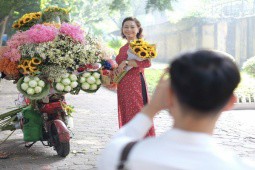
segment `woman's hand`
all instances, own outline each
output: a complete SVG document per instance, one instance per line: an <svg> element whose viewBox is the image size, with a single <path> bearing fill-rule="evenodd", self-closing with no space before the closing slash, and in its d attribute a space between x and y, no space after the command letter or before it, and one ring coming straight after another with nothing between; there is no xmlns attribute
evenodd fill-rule
<svg viewBox="0 0 255 170"><path fill-rule="evenodd" d="M122 72L125 68L127 65L126 64L126 60L125 60L120 63L122 64L119 64L118 68L118 72Z"/></svg>
<svg viewBox="0 0 255 170"><path fill-rule="evenodd" d="M135 67L137 67L137 63L136 60L129 60L128 62L128 66Z"/></svg>

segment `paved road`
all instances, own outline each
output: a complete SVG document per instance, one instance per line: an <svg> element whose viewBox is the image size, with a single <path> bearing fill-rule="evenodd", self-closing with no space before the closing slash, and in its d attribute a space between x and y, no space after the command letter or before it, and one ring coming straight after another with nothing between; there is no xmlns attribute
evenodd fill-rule
<svg viewBox="0 0 255 170"><path fill-rule="evenodd" d="M73 114L75 127L73 130L74 136L71 142L71 153L65 158L59 158L53 148L45 147L39 142L29 149L25 149L21 130L16 130L7 142L1 145L0 146L0 151L5 151L11 154L9 159L3 160L0 159L0 169L22 169L26 170L33 169L55 169L96 169L96 160L101 151L114 133L118 130L117 117L117 106L116 93L102 88L97 93L93 94L82 93L77 96L67 95L67 102L75 107L76 113ZM254 111L244 111L235 111L225 112L218 123L214 135L218 143L222 144L225 148L235 150L239 156L255 161L255 115ZM14 85L6 81L2 81L2 90L0 93L0 113L6 112L6 108L15 106L13 101L17 98L17 92ZM156 133L159 135L172 126L172 120L166 112L161 112L155 119ZM7 131L5 132L0 132L0 142L7 137L11 132Z"/></svg>

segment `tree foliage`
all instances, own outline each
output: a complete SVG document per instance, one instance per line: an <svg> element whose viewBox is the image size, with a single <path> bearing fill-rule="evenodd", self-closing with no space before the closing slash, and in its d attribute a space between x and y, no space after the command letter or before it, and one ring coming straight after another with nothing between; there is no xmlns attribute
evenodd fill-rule
<svg viewBox="0 0 255 170"><path fill-rule="evenodd" d="M6 16L10 16L8 22L6 26L7 27L6 31L9 35L13 33L11 27L12 23L26 13L40 11L50 6L56 6L64 8L67 8L71 10L72 20L80 24L85 27L89 30L93 30L99 34L104 32L104 28L97 25L103 22L111 21L115 23L115 27L119 27L123 19L127 16L136 16L147 12L151 12L157 10L159 11L170 10L172 9L172 2L176 0L136 0L135 2L130 0L97 0L93 1L81 0L40 0L36 1L28 0L0 0L0 24Z"/></svg>
<svg viewBox="0 0 255 170"><path fill-rule="evenodd" d="M1 20L5 19L3 18L9 15L12 16L19 15L23 15L24 13L31 12L40 11L40 0L36 1L26 0L0 0L0 20Z"/></svg>
<svg viewBox="0 0 255 170"><path fill-rule="evenodd" d="M152 11L156 10L159 11L172 10L172 2L175 0L148 0L145 8L146 9L146 13L148 13L151 9Z"/></svg>
<svg viewBox="0 0 255 170"><path fill-rule="evenodd" d="M255 77L255 57L253 57L249 58L244 64L243 63L242 70L248 74L249 75Z"/></svg>
<svg viewBox="0 0 255 170"><path fill-rule="evenodd" d="M1 40L4 33L6 33L10 35L12 32L12 28L11 30L12 23L24 14L28 12L33 12L40 11L40 0L36 1L26 0L0 0L0 39ZM1 46L2 42L0 40L0 46Z"/></svg>
<svg viewBox="0 0 255 170"><path fill-rule="evenodd" d="M149 0L145 1L143 0L139 0L141 1L136 1L136 4L140 2L141 2L146 5L145 6L146 13L156 10L159 11L172 10L172 2L177 0ZM132 1L130 0L123 0L121 1L117 0L113 0L110 6L110 9L111 11L118 10L122 11L128 9L132 3Z"/></svg>

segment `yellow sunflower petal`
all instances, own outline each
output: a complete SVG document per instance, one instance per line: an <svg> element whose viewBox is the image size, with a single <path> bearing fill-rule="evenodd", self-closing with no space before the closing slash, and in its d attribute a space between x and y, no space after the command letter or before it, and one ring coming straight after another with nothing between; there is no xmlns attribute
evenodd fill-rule
<svg viewBox="0 0 255 170"><path fill-rule="evenodd" d="M20 27L21 26L17 23L13 24L12 27L16 29Z"/></svg>
<svg viewBox="0 0 255 170"><path fill-rule="evenodd" d="M30 61L25 59L25 60L22 61L22 65L26 67L27 66L28 66Z"/></svg>
<svg viewBox="0 0 255 170"><path fill-rule="evenodd" d="M156 51L150 51L150 56L153 58L155 58L157 55Z"/></svg>
<svg viewBox="0 0 255 170"><path fill-rule="evenodd" d="M29 72L30 71L30 67L29 66L25 66L27 67L24 67L26 72Z"/></svg>
<svg viewBox="0 0 255 170"><path fill-rule="evenodd" d="M137 54L142 58L146 58L150 55L149 54L147 51L143 50L142 50Z"/></svg>
<svg viewBox="0 0 255 170"><path fill-rule="evenodd" d="M38 67L37 66L31 62L33 61L31 59L28 64L28 66L30 69L34 69Z"/></svg>
<svg viewBox="0 0 255 170"><path fill-rule="evenodd" d="M19 65L18 68L20 72L21 73L25 75L28 74L26 70L26 67L22 66L24 65Z"/></svg>
<svg viewBox="0 0 255 170"><path fill-rule="evenodd" d="M143 49L139 46L135 46L133 49L133 51L136 53L138 53Z"/></svg>
<svg viewBox="0 0 255 170"><path fill-rule="evenodd" d="M24 23L24 21L23 20L19 20L18 22L21 27Z"/></svg>
<svg viewBox="0 0 255 170"><path fill-rule="evenodd" d="M33 57L31 61L32 64L37 65L41 64L42 60L40 58L34 57Z"/></svg>
<svg viewBox="0 0 255 170"><path fill-rule="evenodd" d="M135 39L135 44L142 44L143 42L143 40L141 39L137 39L136 41Z"/></svg>
<svg viewBox="0 0 255 170"><path fill-rule="evenodd" d="M29 65L29 69L30 73L34 73L34 72L38 71L38 68L34 67L30 67Z"/></svg>
<svg viewBox="0 0 255 170"><path fill-rule="evenodd" d="M28 16L29 17L24 18L23 21L25 23L27 23L31 21L32 19L32 18Z"/></svg>

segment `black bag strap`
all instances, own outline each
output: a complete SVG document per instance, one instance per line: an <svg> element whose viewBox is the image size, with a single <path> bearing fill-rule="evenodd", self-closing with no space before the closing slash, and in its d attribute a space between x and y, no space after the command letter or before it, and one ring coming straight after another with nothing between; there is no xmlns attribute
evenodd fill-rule
<svg viewBox="0 0 255 170"><path fill-rule="evenodd" d="M133 142L129 142L124 148L121 154L120 161L117 168L119 170L124 170L125 168L125 164L127 160L128 156L130 152L133 147L138 141L131 141Z"/></svg>

